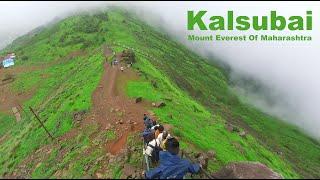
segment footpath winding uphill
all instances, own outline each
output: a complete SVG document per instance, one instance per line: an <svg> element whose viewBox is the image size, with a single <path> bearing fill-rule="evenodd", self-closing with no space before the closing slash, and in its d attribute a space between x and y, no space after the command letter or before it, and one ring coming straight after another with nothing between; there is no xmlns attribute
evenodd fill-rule
<svg viewBox="0 0 320 180"><path fill-rule="evenodd" d="M133 80L138 78L137 74L130 68L125 69L123 72L120 69L122 62L121 54L117 54L116 57L121 64L112 66L107 63L104 66L104 73L96 90L94 91L92 99L93 99L93 107L90 115L86 119L83 123L89 123L92 121L98 122L100 124L100 128L108 130L109 129L116 130L117 139L114 141L106 145L107 146L107 150L113 154L119 153L121 149L125 147L127 138L130 133L139 131L143 130L143 124L142 117L146 110L147 104L143 103L137 103L133 100L126 97L125 92L125 86L128 81ZM111 51L107 49L105 52L106 57L111 56Z"/></svg>
<svg viewBox="0 0 320 180"><path fill-rule="evenodd" d="M92 106L89 112L75 112L73 116L76 126L64 135L58 138L53 143L43 146L29 156L22 162L18 166L14 172L6 175L7 178L30 177L35 169L47 160L49 154L55 149L58 149L58 155L54 162L61 163L66 155L74 150L72 141L74 139L91 127L98 127L90 136L91 144L89 148L83 152L89 154L97 149L102 149L103 152L98 159L95 160L93 165L88 162L87 167L92 167L98 163L102 164L90 178L113 178L113 172L110 166L115 165L115 161L119 164L125 164L125 159L134 153L136 158L142 153L127 140L129 136L137 138L136 133L142 131L144 127L143 122L143 114L148 113L147 109L151 109L151 103L142 101L138 103L132 98L127 97L125 90L127 82L131 80L136 80L139 78L136 72L131 68L126 67L122 60L122 54L118 53L115 57L120 63L113 66L107 62L103 63L104 71L100 80L92 95ZM129 165L125 165L123 171L123 177L135 177L139 178L142 170L133 167ZM67 177L67 169L59 169L52 175L55 177ZM113 52L109 49L105 47L104 52L106 58L112 57ZM105 140L106 132L114 133L111 139ZM121 66L125 67L124 72L120 70ZM63 147L63 144L70 144L70 146ZM33 164L33 167L29 167L29 164ZM95 142L99 142L97 145Z"/></svg>
<svg viewBox="0 0 320 180"><path fill-rule="evenodd" d="M114 57L119 61L118 65L112 65L106 61L104 64L104 71L100 81L96 89L92 95L92 99L93 105L90 112L82 122L81 126L84 127L92 123L98 123L100 131L108 130L116 132L116 139L106 144L106 150L115 156L122 151L126 146L127 137L132 133L142 131L144 126L142 119L144 113L147 113L148 106L151 107L150 103L142 102L136 103L134 99L130 99L126 96L125 91L126 83L130 80L134 80L138 79L138 75L130 68L125 67L125 63L122 62L122 54L120 53ZM77 134L78 129L74 129L61 138L61 140L72 138ZM112 52L109 48L104 48L104 53L107 58L112 56ZM122 72L120 69L121 65L126 69Z"/></svg>

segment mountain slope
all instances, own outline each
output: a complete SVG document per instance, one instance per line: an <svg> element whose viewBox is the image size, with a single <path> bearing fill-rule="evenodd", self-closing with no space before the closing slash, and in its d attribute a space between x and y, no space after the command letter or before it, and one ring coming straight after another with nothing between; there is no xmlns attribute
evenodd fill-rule
<svg viewBox="0 0 320 180"><path fill-rule="evenodd" d="M67 18L49 27L44 27L39 31L19 38L0 53L4 54L8 51L14 51L18 56L16 68L22 68L17 73L17 80L8 86L15 94L31 92L33 97L22 104L26 110L30 105L38 111L46 126L56 137L61 137L71 130L76 128L73 118L73 112L92 110L92 102L91 95L98 84L103 72L102 65L105 59L102 49L102 45L108 45L117 53L127 48L132 48L135 53L137 62L133 67L142 75L139 80L132 80L127 83L125 89L128 97L136 97L140 96L149 101L166 101L167 107L152 110L162 123L172 124L174 134L180 137L184 148L188 147L196 151L205 151L213 149L217 153L216 161L210 161L209 169L214 172L230 161L260 161L287 178L306 177L320 177L319 161L320 150L319 143L306 136L297 129L246 104L239 101L237 96L231 91L225 73L222 69L199 56L135 18L130 14L118 9L114 9L107 12L90 15L80 15ZM118 177L121 172L121 167L108 165L107 170L103 169L101 164L95 164L95 160L102 156L106 153L104 149L94 149L95 141L101 138L100 134L107 133L98 131L97 125L90 125L78 134L76 138L67 139L61 143L51 142L30 114L24 116L21 122L16 123L12 117L2 112L0 116L1 121L0 138L1 145L0 150L0 177L20 176L25 175L32 177L62 177L78 178L89 174L93 175L98 171ZM237 133L226 131L225 122L235 124L249 132L246 138L242 138ZM138 166L139 156L131 159L133 165ZM21 167L27 170L27 174L20 171ZM37 157L46 153L46 157ZM156 87L152 86L156 81Z"/></svg>

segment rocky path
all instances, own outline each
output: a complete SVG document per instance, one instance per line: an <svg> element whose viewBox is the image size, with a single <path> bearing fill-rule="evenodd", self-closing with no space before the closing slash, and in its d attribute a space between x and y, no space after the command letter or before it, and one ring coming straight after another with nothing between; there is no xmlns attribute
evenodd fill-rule
<svg viewBox="0 0 320 180"><path fill-rule="evenodd" d="M92 95L92 99L93 105L90 111L82 122L80 127L84 127L92 123L98 123L99 127L99 131L108 131L115 132L116 138L105 145L106 151L114 155L116 155L126 148L127 138L129 135L135 132L142 131L144 126L142 121L143 115L151 105L151 103L142 102L136 103L134 99L128 98L125 93L125 88L128 81L138 79L138 75L130 68L125 68L124 72L120 71L121 63L121 52L115 56L120 61L119 65L112 66L108 63L104 63L104 72L96 89ZM62 140L74 137L77 133L77 128L72 130L60 139ZM106 48L104 51L105 56L108 57L112 55L112 51Z"/></svg>

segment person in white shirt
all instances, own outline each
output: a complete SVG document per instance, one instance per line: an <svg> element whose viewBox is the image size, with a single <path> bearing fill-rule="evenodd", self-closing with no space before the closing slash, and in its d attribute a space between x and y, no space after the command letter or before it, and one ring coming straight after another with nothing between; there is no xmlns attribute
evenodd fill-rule
<svg viewBox="0 0 320 180"><path fill-rule="evenodd" d="M162 140L164 128L162 125L156 125L151 128L152 129L156 130L155 131L155 139L154 139L148 143L146 148L145 151L146 154L151 157L152 155L153 150L156 148L160 148L160 146L162 142Z"/></svg>

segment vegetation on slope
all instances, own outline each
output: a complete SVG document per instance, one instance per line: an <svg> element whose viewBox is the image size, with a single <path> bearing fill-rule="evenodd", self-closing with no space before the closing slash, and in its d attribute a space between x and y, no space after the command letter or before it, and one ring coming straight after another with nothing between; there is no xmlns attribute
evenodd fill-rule
<svg viewBox="0 0 320 180"><path fill-rule="evenodd" d="M94 15L83 15L70 17L50 27L45 27L39 32L19 38L4 50L0 54L13 50L18 56L17 63L20 67L48 65L43 69L23 74L11 86L12 90L19 92L27 91L36 86L34 96L24 104L25 109L30 105L38 111L40 116L45 122L46 127L57 137L61 136L74 127L72 120L72 113L76 111L89 110L91 105L91 95L99 80L102 72L102 63L104 59L100 51L101 44L106 44L112 47L115 51L119 52L128 47L133 49L136 54L137 62L134 67L144 75L140 80L127 83L127 95L133 97L140 96L151 101L165 100L167 107L153 110L163 123L168 123L174 126L174 134L181 138L184 147L191 146L194 150L201 151L212 149L217 152L217 161L213 162L209 166L211 170L216 170L231 161L259 161L267 165L287 178L308 177L320 177L319 155L320 151L319 144L306 136L293 127L250 106L239 101L236 95L229 90L228 81L223 70L205 60L147 25L121 10L112 10ZM52 143L34 119L26 117L17 124L12 117L0 114L0 136L7 136L6 141L1 142L0 153L0 176L17 171L19 165L29 158L33 153L45 145ZM42 164L30 164L32 171L32 177L55 177L56 172L66 169L60 177L78 178L88 174L92 174L97 169L96 165L86 169L84 161L92 162L103 152L98 150L85 157L83 153L93 144L89 141L90 132L81 134L75 140L71 139L66 141L62 146L66 153L62 158L57 158L60 148L56 147L50 152L50 156L42 160ZM226 121L236 123L250 132L247 138L242 138L236 133L228 132L224 126ZM73 52L86 51L83 56L70 56ZM119 167L114 167L114 177L120 177ZM151 79L157 83L157 89L151 85ZM104 132L103 137L109 137L113 136L108 132ZM43 73L46 77L45 81L40 77ZM283 156L276 153L283 152Z"/></svg>

